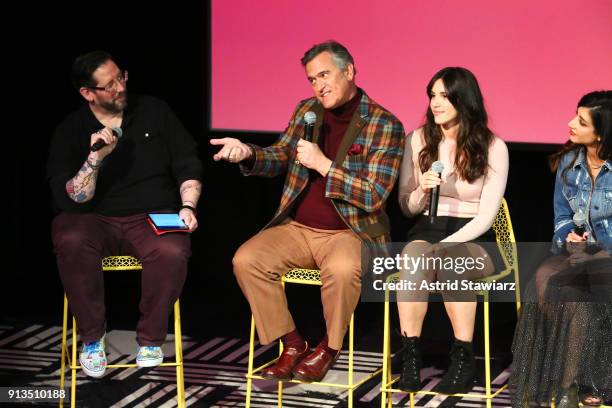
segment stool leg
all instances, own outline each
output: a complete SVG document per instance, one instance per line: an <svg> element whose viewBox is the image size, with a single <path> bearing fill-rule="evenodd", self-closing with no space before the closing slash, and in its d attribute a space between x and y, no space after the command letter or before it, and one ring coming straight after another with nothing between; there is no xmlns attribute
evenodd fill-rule
<svg viewBox="0 0 612 408"><path fill-rule="evenodd" d="M382 372L381 389L384 389L381 392L381 408L385 408L387 396L387 392L384 391L389 381L388 375L389 371L390 348L389 331L389 305L388 292L387 290L385 295L384 314L383 344L383 363Z"/></svg>
<svg viewBox="0 0 612 408"><path fill-rule="evenodd" d="M483 305L484 311L484 330L485 352L485 377L486 407L491 408L492 404L491 391L491 381L490 358L490 349L489 326L489 311L488 292L485 292Z"/></svg>
<svg viewBox="0 0 612 408"><path fill-rule="evenodd" d="M255 327L255 322L252 314L251 323L250 335L249 348L249 352L247 373L246 378L247 376L247 385L245 407L250 408L250 402L252 385L252 381L253 381L251 377L253 372L254 345Z"/></svg>
<svg viewBox="0 0 612 408"><path fill-rule="evenodd" d="M283 388L283 382L278 380L277 404L277 408L282 408ZM279 339L279 358L282 353L283 349L283 345L282 340ZM284 280L281 279L281 284L284 291L285 289L285 284Z"/></svg>
<svg viewBox="0 0 612 408"><path fill-rule="evenodd" d="M282 408L283 390L283 382L278 380L277 404L278 408ZM279 357L282 353L283 349L283 345L281 340L279 340Z"/></svg>
<svg viewBox="0 0 612 408"><path fill-rule="evenodd" d="M387 328L388 332L388 340L387 345L388 349L388 353L387 378L387 382L390 382L392 379L392 374L391 353L390 326L390 322ZM393 402L393 393L386 393L388 408L392 408Z"/></svg>
<svg viewBox="0 0 612 408"><path fill-rule="evenodd" d="M354 312L351 317L349 328L349 362L348 383L349 387L348 398L348 408L353 408L353 393L354 389L353 382L354 346Z"/></svg>
<svg viewBox="0 0 612 408"><path fill-rule="evenodd" d="M63 318L62 329L61 357L60 387L60 390L65 390L65 377L66 359L68 359L67 352L67 332L68 310L68 301L66 295L64 294ZM59 407L63 408L64 404L64 398L60 399Z"/></svg>
<svg viewBox="0 0 612 408"><path fill-rule="evenodd" d="M76 379L77 373L76 365L78 361L76 357L77 343L77 332L76 319L73 315L72 323L73 327L72 336L72 348L71 371L71 400L70 402L71 408L76 408L76 387L77 383Z"/></svg>
<svg viewBox="0 0 612 408"><path fill-rule="evenodd" d="M515 290L516 307L517 311L517 318L520 318L521 298L520 300L520 281L519 277L517 264L516 259L516 255L515 253L513 258L515 259L513 270L514 270Z"/></svg>
<svg viewBox="0 0 612 408"><path fill-rule="evenodd" d="M180 305L178 298L174 305L174 321L175 325L174 329L175 331L174 335L175 339L175 361L177 365L176 368L177 392L178 408L185 408L185 396L184 373L184 367L182 347L182 332L181 328Z"/></svg>

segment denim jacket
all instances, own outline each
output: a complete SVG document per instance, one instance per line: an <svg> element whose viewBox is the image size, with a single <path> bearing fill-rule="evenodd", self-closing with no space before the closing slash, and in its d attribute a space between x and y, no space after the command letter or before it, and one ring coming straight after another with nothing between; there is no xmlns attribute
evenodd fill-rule
<svg viewBox="0 0 612 408"><path fill-rule="evenodd" d="M554 197L554 209L555 217L554 221L553 252L559 253L563 249L567 235L574 229L573 217L574 213L581 211L588 215L588 222L585 229L589 234L588 242L597 242L600 248L605 249L612 253L612 164L610 160L604 162L600 171L595 180L595 185L594 189L588 172L584 148L575 151L570 151L562 157L556 174ZM577 152L577 157L573 166L568 169L563 179L562 172L572 162Z"/></svg>

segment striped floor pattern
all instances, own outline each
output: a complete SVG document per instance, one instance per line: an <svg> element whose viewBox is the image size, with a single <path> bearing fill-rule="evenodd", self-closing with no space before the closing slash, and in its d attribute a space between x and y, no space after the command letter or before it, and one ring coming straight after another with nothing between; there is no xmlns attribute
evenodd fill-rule
<svg viewBox="0 0 612 408"><path fill-rule="evenodd" d="M217 337L201 341L184 336L184 346L186 402L189 407L243 407L246 391L245 375L248 355L248 342L244 339ZM59 386L61 329L55 326L31 325L24 327L0 326L0 378L2 386ZM124 369L108 370L105 376L98 380L78 374L77 407L139 407L172 408L177 406L174 367L158 367L149 369ZM297 384L286 384L284 390L283 407L315 407L328 408L345 406L346 392L335 388ZM116 330L107 333L106 340L109 363L132 363L137 346L134 332ZM416 405L424 407L450 406L465 407L485 407L484 400L474 398L449 398L438 396L416 395ZM268 381L254 381L251 407L275 407L277 399L277 383ZM380 407L380 375L367 382L355 392L355 407ZM381 363L381 353L356 351L354 368L357 381L377 369ZM344 350L339 359L326 378L329 382L345 382L348 365L347 354ZM424 389L430 389L439 381L441 371L429 366L422 371ZM276 347L256 345L257 363L272 359L277 352ZM511 401L507 392L502 392L493 402L493 407L508 407ZM409 398L404 394L393 394L393 406L406 406ZM506 369L493 382L494 389L498 389L506 383L509 373ZM163 349L169 360L174 354L173 339L170 335ZM480 385L473 388L472 393L484 393L484 388Z"/></svg>

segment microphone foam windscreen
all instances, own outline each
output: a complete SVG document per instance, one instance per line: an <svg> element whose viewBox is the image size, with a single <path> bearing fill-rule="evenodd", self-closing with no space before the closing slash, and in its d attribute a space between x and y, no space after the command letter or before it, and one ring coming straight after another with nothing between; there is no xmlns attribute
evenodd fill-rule
<svg viewBox="0 0 612 408"><path fill-rule="evenodd" d="M117 138L121 138L123 136L123 132L121 128L119 127L113 127L112 130L115 134Z"/></svg>
<svg viewBox="0 0 612 408"><path fill-rule="evenodd" d="M315 113L311 111L305 112L304 119L307 125L313 125L316 121L317 117Z"/></svg>
<svg viewBox="0 0 612 408"><path fill-rule="evenodd" d="M581 211L577 211L573 216L573 220L574 224L578 226L582 226L586 224L587 217L585 213Z"/></svg>
<svg viewBox="0 0 612 408"><path fill-rule="evenodd" d="M432 164L431 169L435 172L441 174L444 169L444 165L443 163L439 161L436 161Z"/></svg>

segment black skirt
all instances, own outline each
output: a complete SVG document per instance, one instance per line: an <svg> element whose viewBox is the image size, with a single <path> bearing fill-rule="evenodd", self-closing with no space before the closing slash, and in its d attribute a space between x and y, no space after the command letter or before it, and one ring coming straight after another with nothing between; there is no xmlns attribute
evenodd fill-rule
<svg viewBox="0 0 612 408"><path fill-rule="evenodd" d="M416 224L407 232L407 242L418 240L422 240L431 243L438 243L450 235L456 232L474 218L464 218L445 216L439 216L434 218L434 222L430 223L430 216L422 215L417 218ZM493 245L486 245L486 249L496 269L496 273L506 268L505 264L497 247ZM496 242L496 235L494 230L491 228L483 234L470 242Z"/></svg>
<svg viewBox="0 0 612 408"><path fill-rule="evenodd" d="M522 302L520 316L515 333L512 349L513 353L512 374L509 380L513 407L523 407L525 401L549 406L552 398L559 398L568 381L588 390L593 388L609 404L612 398L612 262L604 259L578 265L558 272L549 279L542 299L538 299L535 279L528 284L526 298L533 300Z"/></svg>

